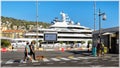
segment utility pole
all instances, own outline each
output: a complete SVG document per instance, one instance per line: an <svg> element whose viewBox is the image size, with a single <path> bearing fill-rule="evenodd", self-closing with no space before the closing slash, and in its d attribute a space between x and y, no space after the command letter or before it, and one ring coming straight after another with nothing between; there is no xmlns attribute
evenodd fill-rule
<svg viewBox="0 0 120 68"><path fill-rule="evenodd" d="M100 8L99 11L99 39L101 44L101 17L102 15L102 20L106 20L106 14L105 13L101 13Z"/></svg>
<svg viewBox="0 0 120 68"><path fill-rule="evenodd" d="M92 54L94 56L96 56L96 46L95 42L96 38L95 39L94 33L96 29L96 2L94 0L94 28L93 37L93 41Z"/></svg>
<svg viewBox="0 0 120 68"><path fill-rule="evenodd" d="M94 32L96 29L96 2L94 0Z"/></svg>
<svg viewBox="0 0 120 68"><path fill-rule="evenodd" d="M37 35L36 42L38 47L38 0L36 2L36 22L37 26L36 27L37 31Z"/></svg>
<svg viewBox="0 0 120 68"><path fill-rule="evenodd" d="M101 12L99 8L99 38L101 44Z"/></svg>

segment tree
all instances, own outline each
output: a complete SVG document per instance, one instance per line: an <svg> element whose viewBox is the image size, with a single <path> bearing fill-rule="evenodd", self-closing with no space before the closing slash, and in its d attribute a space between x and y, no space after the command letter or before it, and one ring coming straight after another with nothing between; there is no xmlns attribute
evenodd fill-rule
<svg viewBox="0 0 120 68"><path fill-rule="evenodd" d="M69 41L67 41L67 46L69 43Z"/></svg>
<svg viewBox="0 0 120 68"><path fill-rule="evenodd" d="M76 41L74 41L74 44L78 42Z"/></svg>
<svg viewBox="0 0 120 68"><path fill-rule="evenodd" d="M36 45L36 41L34 40L31 41L34 42Z"/></svg>
<svg viewBox="0 0 120 68"><path fill-rule="evenodd" d="M61 46L62 48L63 41L60 41Z"/></svg>
<svg viewBox="0 0 120 68"><path fill-rule="evenodd" d="M41 40L37 41L41 43L43 41Z"/></svg>
<svg viewBox="0 0 120 68"><path fill-rule="evenodd" d="M9 47L11 43L9 42L11 41L2 39L1 42L1 47Z"/></svg>
<svg viewBox="0 0 120 68"><path fill-rule="evenodd" d="M81 44L84 44L85 42L86 41L81 41Z"/></svg>
<svg viewBox="0 0 120 68"><path fill-rule="evenodd" d="M37 41L39 42L39 46L41 49L41 46L42 40Z"/></svg>
<svg viewBox="0 0 120 68"><path fill-rule="evenodd" d="M92 44L92 41L90 40L87 42L90 44Z"/></svg>
<svg viewBox="0 0 120 68"><path fill-rule="evenodd" d="M10 27L13 28L11 27L15 25L18 26L25 26L27 30L29 27L26 26L31 25L33 24L35 27L36 23L37 22L31 21L21 20L19 19L15 19L11 17L5 17L1 16L1 22L5 23L7 21L12 22ZM45 22L38 22L38 24L43 26L43 28L46 28L50 26L50 24Z"/></svg>
<svg viewBox="0 0 120 68"><path fill-rule="evenodd" d="M82 47L86 47L84 46L82 45L86 42L85 41L81 41Z"/></svg>

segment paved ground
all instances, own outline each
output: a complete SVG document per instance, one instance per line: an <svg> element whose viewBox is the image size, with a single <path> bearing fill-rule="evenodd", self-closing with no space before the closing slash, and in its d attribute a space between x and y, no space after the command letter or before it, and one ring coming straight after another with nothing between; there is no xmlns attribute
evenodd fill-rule
<svg viewBox="0 0 120 68"><path fill-rule="evenodd" d="M73 51L65 52L55 51L57 52L51 51L45 51L41 52L36 52L36 56L38 55L42 55L46 57L44 59L37 62L32 62L28 61L27 63L22 63L23 58L24 54L23 52L7 52L3 53L2 51L1 56L1 66L4 67L119 67L119 55L117 54L107 54L103 57L94 57L90 54L92 53Z"/></svg>

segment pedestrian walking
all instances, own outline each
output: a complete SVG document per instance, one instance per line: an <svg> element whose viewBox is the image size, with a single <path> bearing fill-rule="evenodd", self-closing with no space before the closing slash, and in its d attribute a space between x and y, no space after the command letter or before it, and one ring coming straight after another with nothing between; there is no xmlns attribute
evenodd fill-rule
<svg viewBox="0 0 120 68"><path fill-rule="evenodd" d="M29 42L27 42L25 47L24 54L24 58L23 62L24 60L23 64L25 62L26 63L28 57L32 62L32 56L31 58L30 53Z"/></svg>
<svg viewBox="0 0 120 68"><path fill-rule="evenodd" d="M35 57L35 46L34 48L35 42L33 40L29 46L30 48L30 53L32 57L33 55L33 59L36 60Z"/></svg>
<svg viewBox="0 0 120 68"><path fill-rule="evenodd" d="M97 56L97 45L94 44L92 47L92 54L94 57Z"/></svg>
<svg viewBox="0 0 120 68"><path fill-rule="evenodd" d="M80 48L81 47L81 43L78 43L78 47Z"/></svg>
<svg viewBox="0 0 120 68"><path fill-rule="evenodd" d="M89 48L90 46L89 42L87 46L88 52L90 52Z"/></svg>
<svg viewBox="0 0 120 68"><path fill-rule="evenodd" d="M14 48L12 45L12 53Z"/></svg>
<svg viewBox="0 0 120 68"><path fill-rule="evenodd" d="M100 57L101 53L101 43L98 43L97 46L97 56Z"/></svg>
<svg viewBox="0 0 120 68"><path fill-rule="evenodd" d="M39 42L39 48L41 48L41 42Z"/></svg>

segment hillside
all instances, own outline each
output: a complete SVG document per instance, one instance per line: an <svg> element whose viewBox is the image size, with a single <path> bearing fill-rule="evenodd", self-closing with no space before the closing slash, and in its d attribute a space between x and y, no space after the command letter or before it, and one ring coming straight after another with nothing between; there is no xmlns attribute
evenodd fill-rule
<svg viewBox="0 0 120 68"><path fill-rule="evenodd" d="M5 17L1 16L1 19L2 23L6 23L8 21L10 24L11 22L11 27L15 25L18 26L23 26L32 25L36 26L36 22L23 20L16 19L9 17ZM51 25L48 23L42 22L38 22L38 24L43 26L43 28L46 28Z"/></svg>

